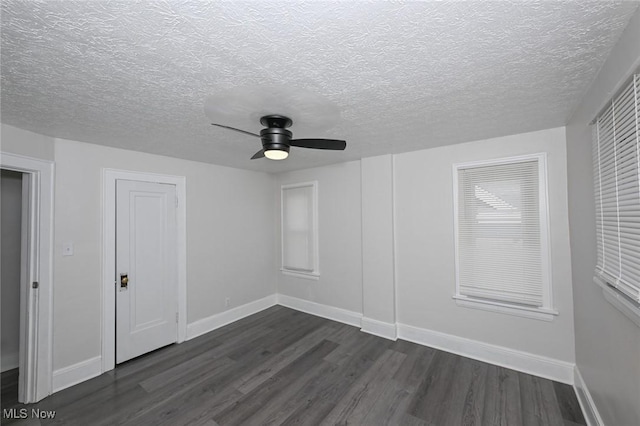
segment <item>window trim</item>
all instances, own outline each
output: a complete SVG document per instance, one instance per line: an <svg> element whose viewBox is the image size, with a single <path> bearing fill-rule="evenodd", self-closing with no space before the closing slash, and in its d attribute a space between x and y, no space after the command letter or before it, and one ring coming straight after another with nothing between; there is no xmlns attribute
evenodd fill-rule
<svg viewBox="0 0 640 426"><path fill-rule="evenodd" d="M319 247L318 214L318 181L312 181L290 184L281 185L280 199L281 233L281 259L280 272L284 275L307 279L318 280L320 276L319 261ZM284 246L285 242L284 233L285 228L284 223L284 191L290 189L303 188L306 187L312 187L312 212L313 254L312 258L313 264L313 270L309 272L286 268L284 264Z"/></svg>
<svg viewBox="0 0 640 426"><path fill-rule="evenodd" d="M596 276L594 276L593 279L594 283L598 285L602 290L603 295L606 301L612 305L626 316L640 328L640 308L626 298L624 294Z"/></svg>
<svg viewBox="0 0 640 426"><path fill-rule="evenodd" d="M453 212L455 259L455 293L452 297L458 306L478 309L547 321L552 321L559 313L554 307L552 280L551 255L551 241L549 217L547 160L547 152L541 152L516 156L452 164L453 184ZM459 207L458 203L459 187L458 174L459 170L487 166L493 166L533 161L538 161L540 231L542 281L543 305L537 308L501 301L471 297L460 293L459 242Z"/></svg>

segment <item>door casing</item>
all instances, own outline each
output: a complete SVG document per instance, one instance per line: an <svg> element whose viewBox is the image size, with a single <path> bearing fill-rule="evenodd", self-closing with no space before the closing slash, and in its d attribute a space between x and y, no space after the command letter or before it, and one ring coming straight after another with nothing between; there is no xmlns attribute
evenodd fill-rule
<svg viewBox="0 0 640 426"><path fill-rule="evenodd" d="M178 303L178 343L183 342L186 337L187 322L186 283L187 279L186 264L186 178L182 176L175 176L104 168L103 173L103 204L102 209L103 219L102 242L103 250L102 273L103 281L102 302L102 372L110 371L115 368L116 300L115 296L116 276L116 247L115 243L116 227L116 181L120 179L154 183L161 183L175 185L178 199L178 207L176 212L177 228L177 251Z"/></svg>
<svg viewBox="0 0 640 426"><path fill-rule="evenodd" d="M23 173L23 211L22 220L26 233L23 230L21 262L21 320L20 355L19 400L24 403L36 403L52 393L53 381L52 343L53 335L53 218L54 192L54 162L2 152L0 156L0 168ZM37 281L37 289L33 286Z"/></svg>

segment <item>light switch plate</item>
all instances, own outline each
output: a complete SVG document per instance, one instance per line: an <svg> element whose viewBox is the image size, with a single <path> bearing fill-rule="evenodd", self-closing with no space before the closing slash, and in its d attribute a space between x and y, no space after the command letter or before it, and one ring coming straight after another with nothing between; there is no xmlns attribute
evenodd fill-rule
<svg viewBox="0 0 640 426"><path fill-rule="evenodd" d="M74 252L74 247L73 242L63 243L63 250L62 255L65 256L73 256Z"/></svg>

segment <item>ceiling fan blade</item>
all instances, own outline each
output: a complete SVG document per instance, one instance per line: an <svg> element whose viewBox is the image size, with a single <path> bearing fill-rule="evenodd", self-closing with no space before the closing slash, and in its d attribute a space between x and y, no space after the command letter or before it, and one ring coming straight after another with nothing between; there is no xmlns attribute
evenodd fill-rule
<svg viewBox="0 0 640 426"><path fill-rule="evenodd" d="M251 158L252 160L254 159L263 158L264 156L264 149L262 149L254 154Z"/></svg>
<svg viewBox="0 0 640 426"><path fill-rule="evenodd" d="M324 139L294 139L289 142L291 146L316 149L337 150L344 150L346 146L346 141L342 140Z"/></svg>
<svg viewBox="0 0 640 426"><path fill-rule="evenodd" d="M246 131L232 127L224 125L213 123L211 123L212 125L223 128L235 131L252 136L259 137L260 137L260 135Z"/></svg>

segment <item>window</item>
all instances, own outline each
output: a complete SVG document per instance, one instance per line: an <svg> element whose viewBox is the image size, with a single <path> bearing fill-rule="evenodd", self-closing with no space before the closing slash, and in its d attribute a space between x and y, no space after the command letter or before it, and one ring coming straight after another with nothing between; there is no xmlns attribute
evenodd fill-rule
<svg viewBox="0 0 640 426"><path fill-rule="evenodd" d="M317 279L319 275L318 260L317 204L317 182L310 182L298 184L282 186L281 191L282 249L282 270L285 274Z"/></svg>
<svg viewBox="0 0 640 426"><path fill-rule="evenodd" d="M459 305L513 314L538 319L551 320L556 313L552 308L548 240L548 223L546 185L546 157L544 153L504 159L454 165L454 205L456 244L456 293L454 297Z"/></svg>
<svg viewBox="0 0 640 426"><path fill-rule="evenodd" d="M640 325L640 187L639 183L640 167L640 129L639 109L640 75L635 75L632 82L623 88L621 93L610 102L606 108L596 119L593 128L593 147L594 181L596 208L597 262L594 280L602 287L608 299Z"/></svg>

